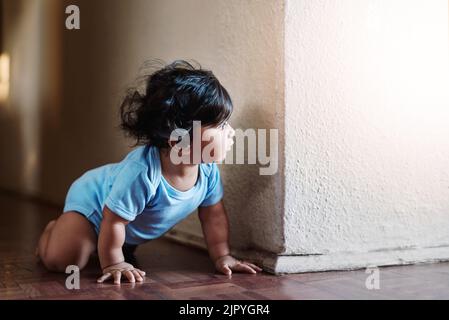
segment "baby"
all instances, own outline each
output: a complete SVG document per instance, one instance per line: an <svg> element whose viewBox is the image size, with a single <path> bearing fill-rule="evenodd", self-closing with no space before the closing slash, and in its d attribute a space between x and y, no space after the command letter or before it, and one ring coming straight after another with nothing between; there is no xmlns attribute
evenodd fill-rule
<svg viewBox="0 0 449 320"><path fill-rule="evenodd" d="M233 143L234 130L227 122L234 108L230 96L211 71L196 68L186 61L178 60L145 77L145 92L141 93L136 89L129 90L120 108L121 127L127 135L136 139L135 149L127 154L123 161L104 165L86 172L71 184L66 197L63 213L58 219L49 222L39 240L37 254L48 270L64 272L68 265L76 265L81 269L86 265L92 253L97 250L102 272L97 282L113 279L116 284L120 283L122 275L130 282L143 282L146 273L134 267L129 258L138 245L161 236L198 208L199 217L210 257L218 271L228 275L235 271L254 273L262 271L259 267L246 261L240 261L231 256L228 241L228 220L223 202L223 186L216 162L222 162ZM193 141L197 132L200 136L197 148Z"/></svg>

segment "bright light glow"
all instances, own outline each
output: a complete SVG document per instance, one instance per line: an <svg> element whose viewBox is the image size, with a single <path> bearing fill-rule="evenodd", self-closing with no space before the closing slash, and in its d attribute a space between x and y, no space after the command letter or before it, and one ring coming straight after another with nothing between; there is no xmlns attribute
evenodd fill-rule
<svg viewBox="0 0 449 320"><path fill-rule="evenodd" d="M10 75L10 59L8 54L4 53L0 55L0 102L5 101L7 100L9 95Z"/></svg>

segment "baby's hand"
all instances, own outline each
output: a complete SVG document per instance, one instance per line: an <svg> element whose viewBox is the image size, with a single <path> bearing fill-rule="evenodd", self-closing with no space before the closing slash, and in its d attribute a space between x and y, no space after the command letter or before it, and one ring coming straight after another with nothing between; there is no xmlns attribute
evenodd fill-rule
<svg viewBox="0 0 449 320"><path fill-rule="evenodd" d="M250 273L255 273L263 271L261 268L251 263L244 261L240 261L236 259L230 255L226 255L219 258L215 261L215 266L217 270L227 275L231 275L232 271L231 270L239 272Z"/></svg>
<svg viewBox="0 0 449 320"><path fill-rule="evenodd" d="M115 284L120 284L122 274L128 278L129 282L134 283L137 279L137 282L143 282L145 276L145 272L133 267L134 266L126 262L122 262L117 264L109 266L103 269L103 274L97 281L98 283L102 283L109 278L113 277Z"/></svg>

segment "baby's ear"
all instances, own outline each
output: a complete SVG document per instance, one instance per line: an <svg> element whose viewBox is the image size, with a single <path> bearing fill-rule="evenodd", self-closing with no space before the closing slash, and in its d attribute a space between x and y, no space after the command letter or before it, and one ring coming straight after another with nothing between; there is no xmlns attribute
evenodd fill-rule
<svg viewBox="0 0 449 320"><path fill-rule="evenodd" d="M174 141L170 141L168 142L169 146L169 150L171 153L171 151L179 153L182 152L184 156L185 155L190 154L190 142L187 142L183 140L178 141L180 142Z"/></svg>
<svg viewBox="0 0 449 320"><path fill-rule="evenodd" d="M190 138L189 131L185 129L181 128L176 128L178 129L175 129L171 132L170 137L168 141L168 145L172 148L174 147L189 148L190 146Z"/></svg>
<svg viewBox="0 0 449 320"><path fill-rule="evenodd" d="M191 153L190 142L186 143L186 142L182 140L178 142L176 141L170 141L168 142L169 146L168 150L168 154L172 163L175 164L190 164L191 161L190 156L191 158Z"/></svg>

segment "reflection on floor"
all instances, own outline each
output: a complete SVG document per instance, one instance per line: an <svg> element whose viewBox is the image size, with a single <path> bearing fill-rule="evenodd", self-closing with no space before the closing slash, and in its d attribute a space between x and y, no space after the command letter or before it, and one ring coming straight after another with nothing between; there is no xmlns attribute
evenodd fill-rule
<svg viewBox="0 0 449 320"><path fill-rule="evenodd" d="M99 285L95 282L99 269L95 258L81 274L80 290L67 290L65 284L67 274L48 273L36 260L33 254L36 240L47 221L59 215L57 209L8 194L0 194L0 299L199 299L255 299L259 300L274 299L449 299L449 263L388 267L380 268L380 290L368 290L366 286L367 274L364 270L340 272L328 272L275 276L267 273L253 275L235 274L230 278L215 272L206 252L177 244L163 238L148 243L138 248L136 255L139 266L148 273L145 283L132 285L128 283L118 286L108 283Z"/></svg>

